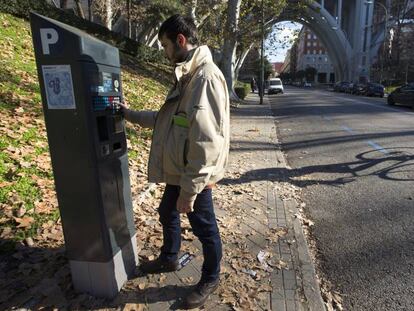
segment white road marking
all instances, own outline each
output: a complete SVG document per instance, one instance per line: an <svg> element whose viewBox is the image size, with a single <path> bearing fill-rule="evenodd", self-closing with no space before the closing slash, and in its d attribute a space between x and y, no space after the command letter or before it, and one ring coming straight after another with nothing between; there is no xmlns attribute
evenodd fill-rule
<svg viewBox="0 0 414 311"><path fill-rule="evenodd" d="M390 153L381 146L370 140L366 142L376 150L381 152L385 154L389 154Z"/></svg>
<svg viewBox="0 0 414 311"><path fill-rule="evenodd" d="M332 118L328 116L323 116L323 119L330 121L332 120Z"/></svg>
<svg viewBox="0 0 414 311"><path fill-rule="evenodd" d="M352 129L347 126L341 126L342 129L352 134L356 133L352 130Z"/></svg>

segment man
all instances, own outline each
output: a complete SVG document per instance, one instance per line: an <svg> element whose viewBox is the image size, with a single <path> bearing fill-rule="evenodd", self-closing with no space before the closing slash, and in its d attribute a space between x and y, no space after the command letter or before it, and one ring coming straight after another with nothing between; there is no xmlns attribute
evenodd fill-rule
<svg viewBox="0 0 414 311"><path fill-rule="evenodd" d="M125 118L142 126L154 128L148 168L148 177L150 182L167 183L158 211L163 228L163 244L160 255L156 260L144 263L139 267L143 272L150 273L170 272L178 269L178 254L181 242L180 213L186 213L188 217L194 233L202 243L204 260L201 279L192 292L185 298L184 307L193 308L202 306L212 292L216 290L219 284L220 263L222 256L222 246L213 207L212 188L223 177L229 150L229 98L225 80L221 72L214 63L210 52L207 46L198 46L197 31L193 19L174 14L161 25L158 36L167 57L175 66L175 84L168 94L164 104L158 112L144 111L132 111L123 106Z"/></svg>

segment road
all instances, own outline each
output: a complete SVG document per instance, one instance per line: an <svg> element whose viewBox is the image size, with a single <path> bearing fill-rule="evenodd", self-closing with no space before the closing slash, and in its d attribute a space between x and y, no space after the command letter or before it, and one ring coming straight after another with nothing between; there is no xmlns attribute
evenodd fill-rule
<svg viewBox="0 0 414 311"><path fill-rule="evenodd" d="M302 197L306 205L306 214L316 223L312 228L312 233L317 245L321 274L342 294L344 310L414 310L414 112L409 108L388 106L385 99L355 96L319 90L309 90L293 87L285 89L285 94L268 96L278 127L278 136L291 168L287 173L290 182L302 188Z"/></svg>

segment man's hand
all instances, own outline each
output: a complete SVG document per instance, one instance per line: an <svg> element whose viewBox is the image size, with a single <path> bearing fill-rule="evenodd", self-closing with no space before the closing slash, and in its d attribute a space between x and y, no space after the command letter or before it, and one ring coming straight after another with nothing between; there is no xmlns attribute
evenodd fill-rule
<svg viewBox="0 0 414 311"><path fill-rule="evenodd" d="M187 199L185 199L180 195L177 200L176 206L179 213L189 213L193 211L194 201L190 201Z"/></svg>
<svg viewBox="0 0 414 311"><path fill-rule="evenodd" d="M125 101L123 102L118 103L119 106L124 110L129 110L128 105Z"/></svg>

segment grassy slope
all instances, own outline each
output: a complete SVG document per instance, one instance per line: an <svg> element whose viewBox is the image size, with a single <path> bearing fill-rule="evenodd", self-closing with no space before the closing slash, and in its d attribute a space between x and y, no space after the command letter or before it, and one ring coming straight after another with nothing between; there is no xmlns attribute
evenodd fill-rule
<svg viewBox="0 0 414 311"><path fill-rule="evenodd" d="M59 221L59 217L45 129L30 30L27 22L9 15L0 13L0 156L0 254L12 250L16 242L32 238L38 243L43 230ZM162 80L168 69L148 64L137 65L133 59L123 55L123 82L125 99L136 109L158 109L167 91L168 83ZM140 171L145 175L145 162L148 152L150 132L136 127L129 127L130 161L132 171Z"/></svg>

